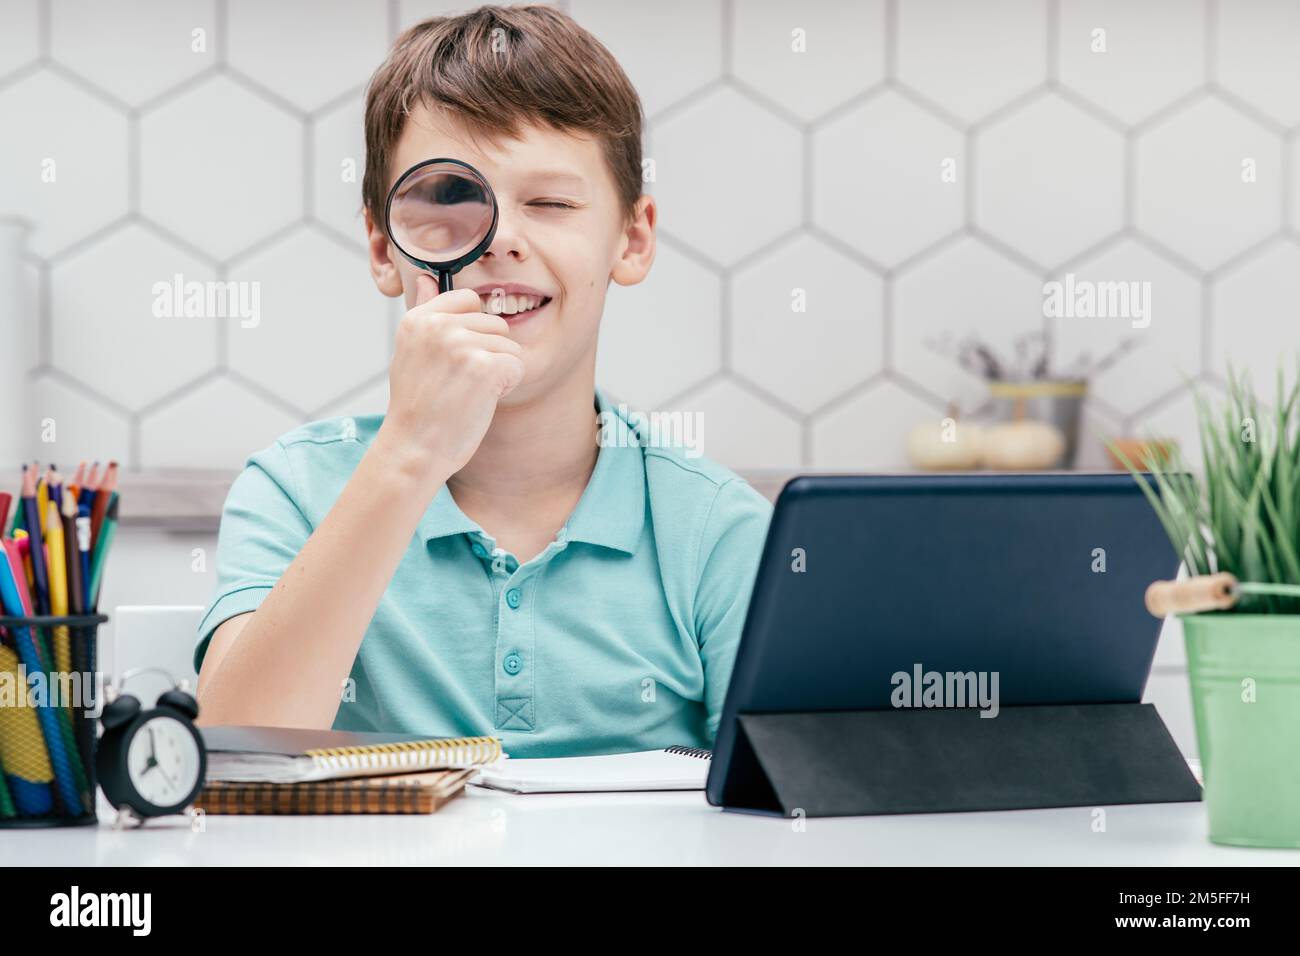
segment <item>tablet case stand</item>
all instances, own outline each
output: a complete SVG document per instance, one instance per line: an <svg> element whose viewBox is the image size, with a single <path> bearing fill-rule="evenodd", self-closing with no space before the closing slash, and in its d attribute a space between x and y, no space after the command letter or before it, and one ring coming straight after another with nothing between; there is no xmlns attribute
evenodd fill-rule
<svg viewBox="0 0 1300 956"><path fill-rule="evenodd" d="M734 754L721 801L726 808L811 817L1016 809L1200 801L1202 791L1153 705L1133 703L1003 707L992 719L971 708L739 714Z"/></svg>

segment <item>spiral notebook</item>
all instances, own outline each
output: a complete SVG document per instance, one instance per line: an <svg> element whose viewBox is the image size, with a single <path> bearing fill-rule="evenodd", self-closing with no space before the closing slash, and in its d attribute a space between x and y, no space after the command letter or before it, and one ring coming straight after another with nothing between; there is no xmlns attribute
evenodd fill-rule
<svg viewBox="0 0 1300 956"><path fill-rule="evenodd" d="M210 814L282 815L363 814L430 814L463 792L467 777L476 771L464 769L287 784L232 782L208 782L195 801L195 806Z"/></svg>
<svg viewBox="0 0 1300 956"><path fill-rule="evenodd" d="M205 726L199 728L207 751L207 781L285 784L438 770L474 768L501 759L501 740L494 737L431 738L431 736L245 726Z"/></svg>
<svg viewBox="0 0 1300 956"><path fill-rule="evenodd" d="M675 746L661 750L583 757L507 759L484 767L469 781L479 786L521 794L534 793L704 790L712 755L710 751L693 747Z"/></svg>

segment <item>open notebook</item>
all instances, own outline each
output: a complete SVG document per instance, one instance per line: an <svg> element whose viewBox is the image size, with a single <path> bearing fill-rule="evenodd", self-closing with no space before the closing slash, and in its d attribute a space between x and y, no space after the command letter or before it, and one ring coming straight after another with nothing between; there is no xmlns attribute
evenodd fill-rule
<svg viewBox="0 0 1300 956"><path fill-rule="evenodd" d="M501 758L500 739L489 737L436 738L414 735L239 726L204 726L199 728L208 753L207 781L285 784L358 777L477 767Z"/></svg>
<svg viewBox="0 0 1300 956"><path fill-rule="evenodd" d="M470 782L484 787L517 793L683 790L702 790L705 786L711 756L710 751L686 747L670 747L662 750L588 757L509 759L484 766Z"/></svg>

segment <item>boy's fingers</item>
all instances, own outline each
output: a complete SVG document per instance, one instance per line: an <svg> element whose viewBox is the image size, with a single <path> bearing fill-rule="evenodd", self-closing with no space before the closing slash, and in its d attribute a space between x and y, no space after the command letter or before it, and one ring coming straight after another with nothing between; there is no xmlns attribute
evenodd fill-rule
<svg viewBox="0 0 1300 956"><path fill-rule="evenodd" d="M519 356L522 352L522 348L518 343L504 335L474 331L467 331L467 340L470 344L488 351Z"/></svg>
<svg viewBox="0 0 1300 956"><path fill-rule="evenodd" d="M458 317L463 327L475 332L503 337L507 336L510 328L509 323L499 316L486 313L475 312Z"/></svg>
<svg viewBox="0 0 1300 956"><path fill-rule="evenodd" d="M523 381L525 371L524 364L521 359L513 355L499 354L496 359L500 367L500 395L503 396L511 391Z"/></svg>
<svg viewBox="0 0 1300 956"><path fill-rule="evenodd" d="M462 288L449 291L438 295L431 301L429 311L445 313L476 313L482 311L482 303L478 293L472 289Z"/></svg>
<svg viewBox="0 0 1300 956"><path fill-rule="evenodd" d="M430 301L438 296L437 285L432 276L424 272L419 272L416 278L416 305L418 306Z"/></svg>

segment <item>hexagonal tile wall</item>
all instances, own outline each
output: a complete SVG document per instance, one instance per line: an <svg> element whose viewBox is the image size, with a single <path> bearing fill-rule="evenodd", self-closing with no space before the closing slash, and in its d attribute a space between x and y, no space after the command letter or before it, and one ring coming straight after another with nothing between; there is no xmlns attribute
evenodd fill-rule
<svg viewBox="0 0 1300 956"><path fill-rule="evenodd" d="M961 132L896 91L888 90L853 106L820 126L812 137L812 216L815 224L851 248L886 267L892 267L960 228L964 221L966 179L966 145Z"/></svg>
<svg viewBox="0 0 1300 956"><path fill-rule="evenodd" d="M1082 358L1094 362L1135 352L1130 361L1116 361L1096 373L1090 382L1095 391L1094 403L1117 418L1138 414L1206 370L1202 335L1203 297L1201 280L1135 239L1125 238L1069 267L1068 273L1077 282L1092 283L1106 295L1128 296L1127 306L1121 301L1118 315L1065 315L1051 319L1056 367L1067 368ZM1141 282L1136 288L1118 283L1115 277L1139 277Z"/></svg>
<svg viewBox="0 0 1300 956"><path fill-rule="evenodd" d="M662 231L690 245L697 255L730 266L800 225L803 215L803 146L799 129L733 88L719 88L677 110L654 127L651 154L655 170L652 191L660 206Z"/></svg>
<svg viewBox="0 0 1300 956"><path fill-rule="evenodd" d="M884 0L862 0L848 5L840 0L805 0L796 6L782 0L753 0L734 5L732 64L734 78L802 120L811 121L884 80L886 51L885 6Z"/></svg>
<svg viewBox="0 0 1300 956"><path fill-rule="evenodd" d="M388 36L387 5L378 0L227 0L227 57L230 66L304 112L321 108L366 81L386 53Z"/></svg>
<svg viewBox="0 0 1300 956"><path fill-rule="evenodd" d="M950 352L967 337L975 337L1006 355L1011 355L1016 338L1036 331L1042 324L1042 277L972 237L963 236L903 271L895 279L893 294L893 349L889 366L944 402L956 402L965 413L979 406L987 395L983 381L959 366Z"/></svg>
<svg viewBox="0 0 1300 956"><path fill-rule="evenodd" d="M257 289L260 314L252 321L230 322L227 340L229 367L307 416L342 391L355 388L385 367L387 354L386 301L376 293L362 255L313 229L299 228L281 240L233 266L229 278Z"/></svg>
<svg viewBox="0 0 1300 956"><path fill-rule="evenodd" d="M1055 266L1119 230L1123 223L1124 142L1120 133L1057 95L1048 94L982 128L976 137L974 224L1046 267Z"/></svg>
<svg viewBox="0 0 1300 956"><path fill-rule="evenodd" d="M1193 103L1143 133L1137 142L1136 173L1136 227L1203 269L1213 270L1279 230L1282 222L1281 138L1219 98L1205 98Z"/></svg>
<svg viewBox="0 0 1300 956"><path fill-rule="evenodd" d="M188 317L175 308L174 277L205 283L215 276L210 266L165 241L154 230L137 223L128 223L74 254L60 257L52 266L52 366L117 404L136 412L176 391L216 366L217 336L211 323L201 318Z"/></svg>
<svg viewBox="0 0 1300 956"><path fill-rule="evenodd" d="M875 374L883 364L883 283L878 274L815 239L801 235L747 264L732 276L731 301L734 318L730 326L730 366L735 373L808 414Z"/></svg>
<svg viewBox="0 0 1300 956"><path fill-rule="evenodd" d="M40 58L40 0L12 0L0 6L0 79Z"/></svg>
<svg viewBox="0 0 1300 956"><path fill-rule="evenodd" d="M1059 83L1127 124L1134 124L1200 87L1205 81L1205 5L1179 0L1061 0L1059 18Z"/></svg>
<svg viewBox="0 0 1300 956"><path fill-rule="evenodd" d="M128 119L115 106L64 75L45 67L0 86L0 128L5 130L5 146L0 151L0 212L19 215L34 223L27 245L32 252L47 259L67 250L72 244L107 226L128 213L129 167Z"/></svg>
<svg viewBox="0 0 1300 956"><path fill-rule="evenodd" d="M300 218L303 213L302 127L297 118L226 76L214 76L143 115L141 122L141 213L214 257L224 260Z"/></svg>
<svg viewBox="0 0 1300 956"><path fill-rule="evenodd" d="M1212 326L1209 340L1212 351L1250 375L1266 399L1273 398L1278 356L1300 356L1300 241L1287 237L1272 242L1256 255L1218 278L1212 292ZM1293 372L1296 364L1292 360L1285 371Z"/></svg>
<svg viewBox="0 0 1300 956"><path fill-rule="evenodd" d="M722 76L722 21L720 0L657 0L653 3L618 4L602 0L571 0L571 13L606 46L618 60L638 90L646 115L652 116ZM645 42L645 37L672 35L672 69L664 69L664 49Z"/></svg>
<svg viewBox="0 0 1300 956"><path fill-rule="evenodd" d="M607 293L605 313L601 324L597 371L600 381L610 383L620 398L636 408L653 409L713 375L720 369L722 350L722 283L719 275L665 242L659 246L653 268L659 281L627 287L612 285ZM693 342L693 348L682 349L682 342Z"/></svg>
<svg viewBox="0 0 1300 956"><path fill-rule="evenodd" d="M903 463L902 437L913 421L980 404L986 389L935 342L974 332L1005 349L1026 332L1050 331L1057 365L1119 351L1093 378L1086 427L1196 440L1189 382L1219 395L1228 356L1251 372L1268 398L1276 355L1300 349L1296 278L1300 273L1300 5L1262 0L816 0L800 3L771 0L563 0L558 3L609 45L641 92L646 112L647 189L659 204L659 261L643 285L609 290L597 375L608 395L638 407L700 412L707 453L736 468L893 468ZM10 0L0 5L0 213L32 220L26 271L37 329L28 331L35 399L83 453L122 456L131 468L237 467L279 429L307 417L383 411L391 333L402 304L379 297L367 275L360 207L363 86L397 32L425 17L464 9L458 0L123 0ZM232 315L156 316L154 285L182 281L255 284L262 299L256 329ZM1069 277L1087 283L1149 285L1148 316L1045 318L1044 283ZM1104 464L1100 440L1083 440L1080 464ZM794 290L804 290L806 312L792 309Z"/></svg>
<svg viewBox="0 0 1300 956"><path fill-rule="evenodd" d="M106 93L135 107L211 67L215 61L216 0L176 0L162 5L152 0L129 0L104 3L93 0L55 0L50 9L51 56L60 64ZM187 38L189 42L176 42L177 37Z"/></svg>
<svg viewBox="0 0 1300 956"><path fill-rule="evenodd" d="M895 56L899 81L968 122L975 122L1042 84L1046 77L1048 38L1047 4L1040 0L983 0L979 2L953 3L948 0L910 0L896 5L897 29Z"/></svg>

